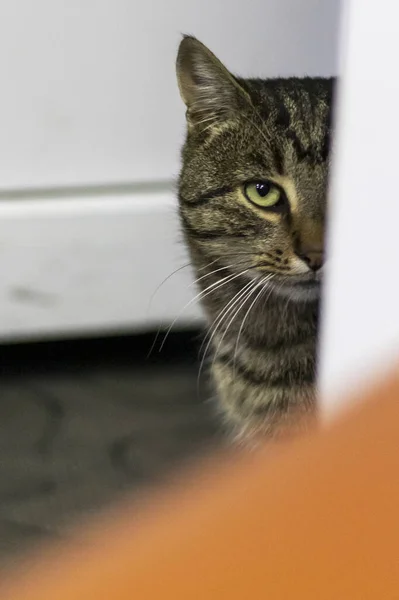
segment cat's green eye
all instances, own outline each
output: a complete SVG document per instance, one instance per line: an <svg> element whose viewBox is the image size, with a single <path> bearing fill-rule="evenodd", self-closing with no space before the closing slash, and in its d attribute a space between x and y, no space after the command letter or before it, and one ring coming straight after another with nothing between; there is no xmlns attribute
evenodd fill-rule
<svg viewBox="0 0 399 600"><path fill-rule="evenodd" d="M244 190L246 196L248 200L262 208L270 208L275 206L282 198L282 191L275 185L271 182L266 180L264 181L250 182L245 185Z"/></svg>

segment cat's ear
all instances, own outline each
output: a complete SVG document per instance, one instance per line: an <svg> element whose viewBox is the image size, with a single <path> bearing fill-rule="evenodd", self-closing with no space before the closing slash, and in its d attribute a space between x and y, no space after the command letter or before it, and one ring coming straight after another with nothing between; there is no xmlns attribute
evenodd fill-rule
<svg viewBox="0 0 399 600"><path fill-rule="evenodd" d="M243 104L251 103L250 97L235 78L206 46L193 37L187 36L182 41L179 48L176 65L177 77L181 96L187 107L187 117L189 125L207 128L232 118L236 117Z"/></svg>

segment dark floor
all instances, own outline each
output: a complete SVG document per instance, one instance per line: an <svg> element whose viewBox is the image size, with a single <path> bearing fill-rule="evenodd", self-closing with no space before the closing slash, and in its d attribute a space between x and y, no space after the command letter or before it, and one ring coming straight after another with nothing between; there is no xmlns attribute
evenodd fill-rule
<svg viewBox="0 0 399 600"><path fill-rule="evenodd" d="M110 503L127 491L134 493L144 484L167 477L179 464L218 443L221 438L213 412L212 404L206 401L206 391L199 399L197 391L197 335L193 333L172 335L162 353L155 352L152 358L145 359L154 336L0 347L0 557L5 558L33 546L38 540L68 535L71 525Z"/></svg>

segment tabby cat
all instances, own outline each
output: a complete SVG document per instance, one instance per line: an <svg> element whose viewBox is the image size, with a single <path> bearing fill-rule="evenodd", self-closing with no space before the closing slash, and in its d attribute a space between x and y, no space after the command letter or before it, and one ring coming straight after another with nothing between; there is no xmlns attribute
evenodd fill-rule
<svg viewBox="0 0 399 600"><path fill-rule="evenodd" d="M182 166L179 184L179 202L181 221L201 291L202 303L209 321L209 331L205 341L207 351L212 351L212 373L222 411L239 436L267 435L276 437L288 427L304 428L315 415L315 382L320 289L322 283L327 184L331 127L332 78L241 79L233 76L213 54L195 38L186 36L181 43L177 59L177 75L180 92L187 109L187 137L182 152Z"/></svg>

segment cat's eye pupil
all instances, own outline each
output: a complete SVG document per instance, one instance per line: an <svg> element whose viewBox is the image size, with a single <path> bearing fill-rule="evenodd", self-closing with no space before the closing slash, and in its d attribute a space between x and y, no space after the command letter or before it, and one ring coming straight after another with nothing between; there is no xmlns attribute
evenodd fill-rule
<svg viewBox="0 0 399 600"><path fill-rule="evenodd" d="M271 185L267 182L260 182L256 184L256 189L259 195L259 196L264 197L269 193L271 189Z"/></svg>

